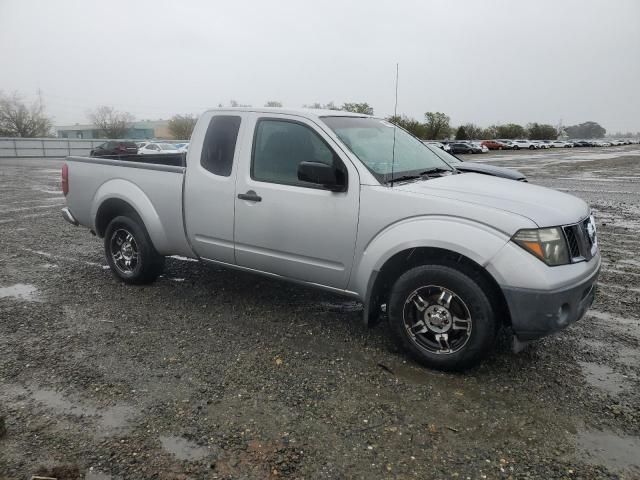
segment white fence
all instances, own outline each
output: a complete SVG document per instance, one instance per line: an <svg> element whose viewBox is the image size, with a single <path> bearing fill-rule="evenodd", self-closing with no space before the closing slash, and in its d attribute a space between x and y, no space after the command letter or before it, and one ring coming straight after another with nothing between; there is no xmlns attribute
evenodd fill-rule
<svg viewBox="0 0 640 480"><path fill-rule="evenodd" d="M38 158L42 157L61 158L74 155L77 156L88 156L92 148L110 140L108 139L76 139L54 138L14 138L0 137L0 158L16 158L20 157L29 158Z"/></svg>

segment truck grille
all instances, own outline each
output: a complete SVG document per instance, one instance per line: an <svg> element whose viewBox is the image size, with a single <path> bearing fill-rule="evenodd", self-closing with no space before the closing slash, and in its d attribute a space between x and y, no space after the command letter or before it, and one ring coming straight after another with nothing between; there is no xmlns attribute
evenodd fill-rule
<svg viewBox="0 0 640 480"><path fill-rule="evenodd" d="M572 263L591 260L596 252L597 246L597 240L595 226L595 222L591 216L576 224L564 226L563 228L570 254Z"/></svg>

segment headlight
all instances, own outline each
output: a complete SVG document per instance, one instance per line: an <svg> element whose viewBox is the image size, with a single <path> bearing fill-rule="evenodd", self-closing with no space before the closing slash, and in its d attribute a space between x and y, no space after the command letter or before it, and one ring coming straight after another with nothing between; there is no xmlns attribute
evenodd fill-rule
<svg viewBox="0 0 640 480"><path fill-rule="evenodd" d="M512 240L520 246L550 266L564 265L570 263L569 255L567 245L561 228L555 227L556 228L533 229L520 230L513 236Z"/></svg>

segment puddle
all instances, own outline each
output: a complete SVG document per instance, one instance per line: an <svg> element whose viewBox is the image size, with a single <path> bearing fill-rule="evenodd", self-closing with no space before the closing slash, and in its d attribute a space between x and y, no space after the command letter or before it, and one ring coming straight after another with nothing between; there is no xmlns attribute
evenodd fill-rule
<svg viewBox="0 0 640 480"><path fill-rule="evenodd" d="M590 362L579 362L586 380L590 384L607 392L613 395L617 395L627 388L629 381L625 376L614 371L609 367Z"/></svg>
<svg viewBox="0 0 640 480"><path fill-rule="evenodd" d="M60 413L83 417L97 417L97 433L103 435L112 431L126 428L135 414L135 410L131 407L124 405L118 405L100 409L89 405L77 403L71 401L55 390L42 389L38 389L30 393L33 399L43 404L47 407Z"/></svg>
<svg viewBox="0 0 640 480"><path fill-rule="evenodd" d="M193 262L198 262L198 260L194 258L190 258L178 255L174 255L169 257L171 258L182 261Z"/></svg>
<svg viewBox="0 0 640 480"><path fill-rule="evenodd" d="M578 449L583 455L588 464L603 465L614 470L624 470L640 474L640 438L622 435L618 435L610 431L603 431L582 429L578 431L576 440Z"/></svg>
<svg viewBox="0 0 640 480"><path fill-rule="evenodd" d="M205 458L209 454L209 450L205 447L200 446L193 442L181 437L175 436L161 436L160 439L163 449L174 455L180 460L195 461Z"/></svg>
<svg viewBox="0 0 640 480"><path fill-rule="evenodd" d="M19 284L21 283L6 287L0 287L0 298L14 298L19 300L32 301L38 301L38 292L36 287L32 285L28 284Z"/></svg>

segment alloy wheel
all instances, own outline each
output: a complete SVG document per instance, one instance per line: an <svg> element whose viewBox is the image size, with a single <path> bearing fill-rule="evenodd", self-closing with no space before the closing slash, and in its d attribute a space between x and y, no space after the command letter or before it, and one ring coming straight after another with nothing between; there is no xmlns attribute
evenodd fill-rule
<svg viewBox="0 0 640 480"><path fill-rule="evenodd" d="M126 275L130 275L134 273L140 261L140 255L137 243L132 233L125 229L119 228L113 232L110 241L111 256L114 264L119 271Z"/></svg>
<svg viewBox="0 0 640 480"><path fill-rule="evenodd" d="M403 310L403 320L406 331L410 339L418 348L431 354L452 354L461 350L468 342L471 335L473 322L467 304L456 294L443 286L427 285L414 290L406 299Z"/></svg>

